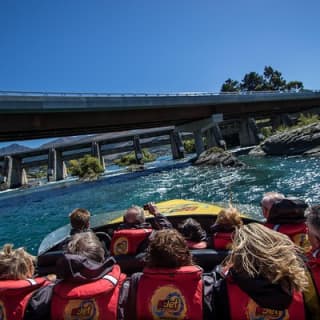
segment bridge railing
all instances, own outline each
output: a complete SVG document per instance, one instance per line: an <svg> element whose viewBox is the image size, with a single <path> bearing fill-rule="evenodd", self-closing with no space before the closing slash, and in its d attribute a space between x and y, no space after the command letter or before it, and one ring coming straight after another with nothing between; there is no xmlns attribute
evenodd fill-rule
<svg viewBox="0 0 320 320"><path fill-rule="evenodd" d="M95 93L89 92L85 93L73 92L39 92L9 91L0 91L0 96L19 96L42 97L168 97L191 96L206 96L229 95L268 95L291 94L295 95L297 94L320 93L320 90L304 90L296 91L295 89L290 91L251 91L229 92L189 92L167 93Z"/></svg>

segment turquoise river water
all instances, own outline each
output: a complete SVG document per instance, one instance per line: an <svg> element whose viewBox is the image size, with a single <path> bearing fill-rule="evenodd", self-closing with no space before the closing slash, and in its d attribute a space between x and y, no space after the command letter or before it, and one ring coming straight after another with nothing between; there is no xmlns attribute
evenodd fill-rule
<svg viewBox="0 0 320 320"><path fill-rule="evenodd" d="M46 188L31 192L30 190L11 193L7 192L0 195L0 245L9 242L13 243L17 246L25 246L31 253L36 253L39 245L44 236L58 227L68 223L68 213L76 207L84 207L88 209L95 215L104 212L123 210L133 204L142 205L149 201L161 201L179 198L210 202L226 205L231 197L234 205L238 207L244 212L256 218L261 218L259 203L264 192L271 191L279 191L291 196L301 197L311 204L320 203L320 159L299 157L283 158L278 157L256 158L242 155L241 159L248 165L243 169L225 169L219 168L186 166L163 171L114 177L100 180L96 182L65 184L58 185L50 189Z"/></svg>

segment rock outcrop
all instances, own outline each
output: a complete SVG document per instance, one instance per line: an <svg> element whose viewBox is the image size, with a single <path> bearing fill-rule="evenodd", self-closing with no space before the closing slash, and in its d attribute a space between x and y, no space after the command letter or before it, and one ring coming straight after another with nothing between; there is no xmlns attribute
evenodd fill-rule
<svg viewBox="0 0 320 320"><path fill-rule="evenodd" d="M200 155L194 164L197 165L209 165L214 166L219 165L233 167L243 167L244 163L239 160L233 155L229 152L219 148L214 147L212 148L207 150L200 154Z"/></svg>
<svg viewBox="0 0 320 320"><path fill-rule="evenodd" d="M278 133L268 138L256 148L252 150L249 154L252 155L297 155L316 156L320 156L320 123L315 123L307 126L288 130L284 132Z"/></svg>

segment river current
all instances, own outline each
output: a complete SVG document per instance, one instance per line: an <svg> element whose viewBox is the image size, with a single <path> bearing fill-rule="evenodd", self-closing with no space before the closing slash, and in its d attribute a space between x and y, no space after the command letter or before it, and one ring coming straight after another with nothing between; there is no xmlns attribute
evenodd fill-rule
<svg viewBox="0 0 320 320"><path fill-rule="evenodd" d="M292 157L274 157L258 158L247 156L242 156L239 158L247 164L246 168L241 169L186 166L157 172L103 179L96 182L69 184L63 184L49 190L21 191L8 198L8 193L0 194L0 246L8 242L13 243L17 246L25 246L27 250L35 254L41 241L46 234L67 223L69 211L77 207L83 207L89 209L93 215L105 212L123 210L133 204L141 205L152 200L156 202L179 198L215 203L226 205L230 201L243 212L255 218L262 218L259 204L263 193L269 191L277 191L288 195L302 198L310 204L320 203L320 159L314 158Z"/></svg>

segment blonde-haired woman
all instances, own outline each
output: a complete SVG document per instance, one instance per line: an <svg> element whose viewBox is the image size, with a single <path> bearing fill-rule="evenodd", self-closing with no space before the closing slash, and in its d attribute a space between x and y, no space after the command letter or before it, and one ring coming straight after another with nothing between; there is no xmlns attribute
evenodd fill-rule
<svg viewBox="0 0 320 320"><path fill-rule="evenodd" d="M235 229L243 225L243 220L242 222L241 216L238 210L231 206L226 209L222 209L218 214L216 219L215 224L210 227L210 231L211 235L208 242L211 247L217 250L230 250L232 243L232 239Z"/></svg>
<svg viewBox="0 0 320 320"><path fill-rule="evenodd" d="M218 319L242 320L247 319L279 319L302 320L306 318L302 293L308 285L308 281L302 260L299 256L299 248L286 236L265 227L257 223L251 223L235 230L234 239L232 246L232 251L223 265L219 267L216 274L218 282L215 294L215 300Z"/></svg>
<svg viewBox="0 0 320 320"><path fill-rule="evenodd" d="M35 258L24 250L23 248L14 249L12 244L5 244L0 251L0 319L18 320L23 319L30 299L33 293L42 286L49 284L46 278L33 278Z"/></svg>

